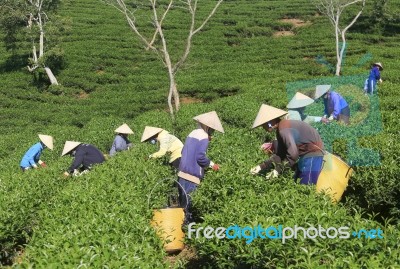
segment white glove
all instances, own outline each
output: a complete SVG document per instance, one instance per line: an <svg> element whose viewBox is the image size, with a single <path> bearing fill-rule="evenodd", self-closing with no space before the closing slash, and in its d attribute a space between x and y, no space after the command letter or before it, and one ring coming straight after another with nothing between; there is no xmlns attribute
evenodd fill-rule
<svg viewBox="0 0 400 269"><path fill-rule="evenodd" d="M323 117L323 118L327 118L327 117L326 113Z"/></svg>
<svg viewBox="0 0 400 269"><path fill-rule="evenodd" d="M334 118L332 114L328 119L331 121L335 119Z"/></svg>
<svg viewBox="0 0 400 269"><path fill-rule="evenodd" d="M275 178L277 178L279 174L275 169L273 170L267 174L266 175L266 179Z"/></svg>
<svg viewBox="0 0 400 269"><path fill-rule="evenodd" d="M210 161L209 168L213 168L214 164L212 161Z"/></svg>
<svg viewBox="0 0 400 269"><path fill-rule="evenodd" d="M379 82L382 83L384 81L381 79L379 79Z"/></svg>
<svg viewBox="0 0 400 269"><path fill-rule="evenodd" d="M37 169L39 167L35 164L34 164L31 166L35 169Z"/></svg>
<svg viewBox="0 0 400 269"><path fill-rule="evenodd" d="M261 170L261 167L259 166L255 166L257 167L252 168L250 171L251 174L254 175L258 174Z"/></svg>

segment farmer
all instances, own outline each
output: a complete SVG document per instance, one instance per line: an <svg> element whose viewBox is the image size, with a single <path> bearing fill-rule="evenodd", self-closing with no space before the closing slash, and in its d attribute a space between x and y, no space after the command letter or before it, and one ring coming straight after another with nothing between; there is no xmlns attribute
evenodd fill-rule
<svg viewBox="0 0 400 269"><path fill-rule="evenodd" d="M383 69L383 67L381 63L379 62L373 64L368 78L365 82L364 88L365 94L369 94L373 95L373 94L376 89L376 85L378 80L381 84L383 82L380 75L380 71L384 70Z"/></svg>
<svg viewBox="0 0 400 269"><path fill-rule="evenodd" d="M129 150L132 146L132 143L128 140L128 136L129 134L133 134L133 132L129 127L128 125L124 123L124 124L118 127L115 131L117 134L114 140L111 148L109 154L110 156L114 156L117 152L125 150Z"/></svg>
<svg viewBox="0 0 400 269"><path fill-rule="evenodd" d="M219 171L219 165L211 161L207 158L206 153L211 137L215 130L224 133L224 130L216 112L212 111L204 114L199 115L193 118L198 124L197 129L193 130L187 137L182 151L182 155L178 175L178 181L180 186L179 193L180 206L185 208L185 222L187 223L192 220L191 211L191 200L190 193L194 191L200 183L204 176L204 169L208 167L213 169L215 171Z"/></svg>
<svg viewBox="0 0 400 269"><path fill-rule="evenodd" d="M299 92L298 91L288 104L287 106L288 110L288 115L287 113L286 119L303 121L307 123L317 122L321 121L321 117L308 116L304 114L305 107L313 103L314 101L313 99Z"/></svg>
<svg viewBox="0 0 400 269"><path fill-rule="evenodd" d="M70 141L66 141L64 147L63 151L61 156L68 154L73 157L75 157L73 163L66 172L65 171L63 175L67 177L72 174L76 176L84 174L88 172L92 169L95 164L99 164L104 162L105 160L104 156L101 151L92 145L88 144L83 144L80 142Z"/></svg>
<svg viewBox="0 0 400 269"><path fill-rule="evenodd" d="M21 166L22 171L25 171L32 168L37 169L39 164L42 167L47 167L46 163L39 159L41 155L42 151L46 148L50 148L48 149L53 150L53 138L52 136L39 134L38 137L39 135L40 142L37 143L30 147L29 149L24 155L20 163L20 168Z"/></svg>
<svg viewBox="0 0 400 269"><path fill-rule="evenodd" d="M307 123L301 121L293 120L279 119L288 112L263 104L260 109L253 125L253 129L261 125L268 132L276 132L277 143L278 151L276 160L270 160L276 165L275 161L279 162L284 159L288 161L291 168L296 170L295 179L300 178L300 184L316 184L322 167L323 155L323 143L317 131ZM257 174L265 168L265 162L251 169L251 174ZM275 169L270 176L275 177L279 172Z"/></svg>
<svg viewBox="0 0 400 269"><path fill-rule="evenodd" d="M176 169L179 169L180 159L181 161L181 155L183 144L178 138L171 134L167 131L161 128L146 126L142 136L141 141L142 142L148 141L152 144L159 142L160 146L159 151L156 152L150 155L149 158L155 158L153 159L159 158L167 154L170 154L169 160L169 164Z"/></svg>
<svg viewBox="0 0 400 269"><path fill-rule="evenodd" d="M317 85L315 93L315 100L323 96L324 104L324 115L321 122L328 123L334 120L345 123L346 125L349 124L350 113L350 109L345 99L338 93L331 90L331 85Z"/></svg>

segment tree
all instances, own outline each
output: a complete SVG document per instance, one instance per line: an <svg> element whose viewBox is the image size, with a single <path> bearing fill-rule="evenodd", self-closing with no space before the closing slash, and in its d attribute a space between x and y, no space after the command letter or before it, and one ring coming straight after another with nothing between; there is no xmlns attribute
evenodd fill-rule
<svg viewBox="0 0 400 269"><path fill-rule="evenodd" d="M333 26L335 31L336 45L336 57L337 59L335 75L340 77L341 70L341 66L346 46L346 33L350 27L354 24L362 13L365 6L366 0L312 0L315 5L322 14L326 15ZM361 5L360 9L347 26L341 26L340 20L343 13L345 9L351 6L357 4ZM342 42L341 47L339 42L340 36Z"/></svg>
<svg viewBox="0 0 400 269"><path fill-rule="evenodd" d="M162 1L152 0L141 1L141 3L147 2L147 6L142 4L127 3L127 0L102 0L118 9L124 15L129 25L133 32L145 46L145 50L150 50L154 52L158 55L168 72L169 80L169 85L168 104L171 116L174 118L174 108L172 104L172 98L174 101L175 111L178 111L180 105L179 98L179 94L176 83L175 76L178 71L187 59L191 49L194 35L200 32L210 19L215 13L217 9L224 0L218 0L206 17L201 20L201 23L196 23L196 14L198 10L198 0L184 0L176 1L172 0L164 1L165 4L159 3ZM173 58L170 52L170 42L167 42L164 26L164 21L171 10L179 10L189 14L189 18L188 32L186 37L185 44L180 56ZM145 34L145 30L139 30L137 17L140 9L143 12L148 12L152 22L153 32Z"/></svg>
<svg viewBox="0 0 400 269"><path fill-rule="evenodd" d="M46 64L45 41L45 32L46 24L49 20L47 13L56 9L60 0L6 0L0 7L1 14L0 24L6 33L5 38L7 49L15 49L17 41L16 33L20 30L27 35L32 43L32 56L29 60L28 71L34 72L41 68L44 69L52 85L53 84L58 85L58 82L52 71ZM39 52L36 47L37 41L39 44Z"/></svg>

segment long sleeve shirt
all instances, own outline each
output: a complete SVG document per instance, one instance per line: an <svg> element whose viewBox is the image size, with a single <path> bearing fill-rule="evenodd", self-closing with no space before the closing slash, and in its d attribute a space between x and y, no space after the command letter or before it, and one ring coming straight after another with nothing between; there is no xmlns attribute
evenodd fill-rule
<svg viewBox="0 0 400 269"><path fill-rule="evenodd" d="M369 76L369 80L373 80L376 81L380 79L381 78L380 75L379 67L378 66L374 66L371 70Z"/></svg>
<svg viewBox="0 0 400 269"><path fill-rule="evenodd" d="M38 142L39 143L34 144L25 154L22 159L20 163L20 166L24 168L30 167L36 165L40 158L40 156L44 148L43 147L42 143Z"/></svg>
<svg viewBox="0 0 400 269"><path fill-rule="evenodd" d="M131 142L125 137L120 135L117 135L114 140L111 148L109 154L110 156L114 156L118 151L128 150L127 149L132 146Z"/></svg>
<svg viewBox="0 0 400 269"><path fill-rule="evenodd" d="M168 132L164 130L158 134L157 139L160 144L160 150L150 155L151 158L159 158L163 156L168 153L170 153L170 157L169 162L171 163L175 160L181 157L182 152L183 144L178 138Z"/></svg>
<svg viewBox="0 0 400 269"><path fill-rule="evenodd" d="M292 167L295 165L299 158L304 157L319 156L323 156L323 151L324 147L320 136L314 128L308 124L301 121L291 120L282 120L279 124L276 133L277 138L278 142L278 146L279 150L283 150L286 154L286 158L289 162Z"/></svg>
<svg viewBox="0 0 400 269"><path fill-rule="evenodd" d="M180 161L179 171L183 172L200 179L204 178L204 169L210 165L210 160L207 158L206 153L209 144L208 135L203 129L199 128L191 132L186 139L182 152L181 163Z"/></svg>
<svg viewBox="0 0 400 269"><path fill-rule="evenodd" d="M333 91L328 94L328 98L324 98L324 104L325 108L324 111L325 115L333 115L334 118L337 119L342 109L348 106L348 105L344 98L339 94Z"/></svg>
<svg viewBox="0 0 400 269"><path fill-rule="evenodd" d="M80 144L77 148L76 147L75 158L71 166L69 167L68 171L70 174L74 172L74 170L79 168L82 165L84 169L88 169L91 168L94 164L98 164L104 162L105 160L104 156L101 151L92 145L88 144Z"/></svg>

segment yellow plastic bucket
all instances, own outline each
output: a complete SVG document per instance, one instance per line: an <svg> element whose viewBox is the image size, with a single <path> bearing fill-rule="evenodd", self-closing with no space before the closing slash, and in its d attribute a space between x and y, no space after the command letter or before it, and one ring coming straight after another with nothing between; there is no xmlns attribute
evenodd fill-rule
<svg viewBox="0 0 400 269"><path fill-rule="evenodd" d="M323 159L323 167L320 174L317 182L316 187L317 192L324 192L330 196L333 203L337 203L341 198L348 184L349 179L353 173L353 169L346 163L337 156L328 152L326 152Z"/></svg>
<svg viewBox="0 0 400 269"><path fill-rule="evenodd" d="M171 253L180 251L184 249L184 239L185 235L182 230L182 226L184 222L185 214L184 208L180 207L167 207L169 208L157 209L153 209L153 217L150 223L153 228L155 228L157 235L161 238L164 243L164 248L166 252ZM150 192L148 196L148 204L150 207L150 201L152 194L154 190L158 185L164 181L175 181L178 186L182 189L186 196L186 200L188 198L184 188L178 181L174 179L165 178L158 181L155 185Z"/></svg>
<svg viewBox="0 0 400 269"><path fill-rule="evenodd" d="M171 253L180 251L184 249L184 234L182 230L182 226L184 219L184 212L183 208L166 208L164 209L156 209L152 212L154 213L151 225L155 228L158 235L164 242L164 248L166 252Z"/></svg>

